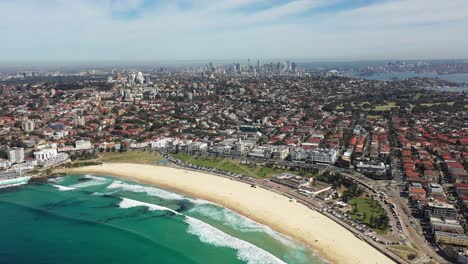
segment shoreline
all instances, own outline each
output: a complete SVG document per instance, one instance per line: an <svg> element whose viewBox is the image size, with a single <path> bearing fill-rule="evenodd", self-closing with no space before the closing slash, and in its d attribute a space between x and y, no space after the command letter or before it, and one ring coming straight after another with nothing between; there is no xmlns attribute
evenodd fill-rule
<svg viewBox="0 0 468 264"><path fill-rule="evenodd" d="M248 184L225 177L216 176L211 174L189 170L159 166L124 163L105 163L101 165L68 169L62 171L71 174L78 174L87 173L114 176L132 180L177 192L181 194L210 201L223 206L301 242L308 246L313 254L318 257L334 263L394 263L390 258L357 237L347 229L332 220L300 203L291 203L288 197L263 188L251 188Z"/></svg>

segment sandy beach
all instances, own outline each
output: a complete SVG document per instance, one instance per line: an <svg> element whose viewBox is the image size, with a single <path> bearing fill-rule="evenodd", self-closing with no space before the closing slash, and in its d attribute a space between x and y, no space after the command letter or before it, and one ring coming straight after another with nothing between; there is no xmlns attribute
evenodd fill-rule
<svg viewBox="0 0 468 264"><path fill-rule="evenodd" d="M90 173L117 176L168 189L190 196L203 199L217 203L303 242L309 245L321 256L333 263L394 263L394 262L365 242L357 238L350 232L338 224L319 213L308 208L301 204L292 202L286 197L262 188L252 188L247 184L209 174L166 167L120 163L106 163L102 165L77 168L68 170L69 173Z"/></svg>

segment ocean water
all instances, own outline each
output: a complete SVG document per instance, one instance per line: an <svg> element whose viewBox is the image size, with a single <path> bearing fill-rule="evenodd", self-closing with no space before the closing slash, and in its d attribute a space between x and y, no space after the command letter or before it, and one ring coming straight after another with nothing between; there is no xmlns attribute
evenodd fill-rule
<svg viewBox="0 0 468 264"><path fill-rule="evenodd" d="M170 263L298 263L325 263L302 244L269 228L221 206L203 200L186 197L172 192L134 182L106 176L88 175L71 175L61 178L51 179L48 183L27 185L0 190L0 224L2 228L0 243L0 263Z"/></svg>

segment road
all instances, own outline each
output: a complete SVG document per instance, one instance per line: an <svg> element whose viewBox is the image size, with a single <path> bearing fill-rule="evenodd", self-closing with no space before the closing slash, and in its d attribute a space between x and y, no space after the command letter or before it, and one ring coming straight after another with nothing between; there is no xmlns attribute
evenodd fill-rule
<svg viewBox="0 0 468 264"><path fill-rule="evenodd" d="M339 172L343 175L352 179L364 186L374 194L377 195L382 192L388 194L388 201L396 206L394 209L401 224L403 230L403 234L409 242L417 246L420 250L422 255L428 258L428 261L432 260L438 263L450 263L442 257L436 252L434 247L426 241L421 227L415 221L415 226L411 225L410 216L405 212L412 212L401 198L398 189L393 189L387 186L391 182L387 181L375 181L353 170L331 167L327 168L332 171Z"/></svg>
<svg viewBox="0 0 468 264"><path fill-rule="evenodd" d="M417 246L419 250L420 259L416 262L428 263L426 262L449 263L437 253L432 245L425 240L421 227L416 224L413 226L406 212L411 212L404 201L400 197L398 189L393 189L389 187L391 181L375 181L353 170L329 166L324 169L334 172L338 172L347 177L352 179L365 187L367 192L376 196L383 192L388 195L388 202L392 203L396 206L391 210L395 211L397 219L401 224L402 231L399 235L403 236L407 242ZM244 182L250 184L254 184L286 196L292 197L310 208L316 210L335 221L346 228L357 236L387 255L395 259L400 263L404 263L408 261L403 260L390 251L383 245L363 234L354 227L345 219L340 219L322 209L326 208L330 208L325 202L315 198L308 198L298 193L295 189L268 181L247 177L243 178L233 177L229 175L222 175L215 172L210 173ZM388 214L389 206L379 201ZM195 170L201 169L191 168ZM184 163L182 161L179 165Z"/></svg>

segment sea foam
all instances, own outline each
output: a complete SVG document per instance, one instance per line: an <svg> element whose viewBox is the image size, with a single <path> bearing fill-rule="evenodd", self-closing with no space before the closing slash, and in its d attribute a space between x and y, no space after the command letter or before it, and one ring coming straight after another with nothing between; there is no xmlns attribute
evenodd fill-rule
<svg viewBox="0 0 468 264"><path fill-rule="evenodd" d="M186 199L186 198L178 194L173 193L152 187L130 184L119 181L113 181L107 188L112 190L113 189L119 189L121 190L134 192L141 193L146 193L147 195L154 196L164 199L169 200L181 200Z"/></svg>
<svg viewBox="0 0 468 264"><path fill-rule="evenodd" d="M242 260L250 264L271 264L284 263L283 261L266 251L250 243L227 234L216 228L202 221L192 217L184 215L172 209L158 205L121 197L122 201L118 204L120 208L146 207L150 210L159 211L168 211L177 215L181 215L185 217L185 221L188 225L188 233L195 235L199 238L201 242L209 244L218 247L224 247L231 248L237 251L237 257Z"/></svg>
<svg viewBox="0 0 468 264"><path fill-rule="evenodd" d="M190 210L190 212L199 214L210 218L219 222L228 224L228 226L232 227L236 230L242 232L258 232L265 233L287 246L291 246L295 247L299 246L292 239L282 234L275 231L267 226L254 221L229 209L222 207L218 205L213 204L211 205L206 205L196 206Z"/></svg>
<svg viewBox="0 0 468 264"><path fill-rule="evenodd" d="M246 241L233 237L210 225L193 217L186 216L185 222L189 225L187 232L197 236L201 242L213 245L217 247L226 247L234 249L237 251L237 258L250 264L263 264L284 263L283 261L266 251Z"/></svg>
<svg viewBox="0 0 468 264"><path fill-rule="evenodd" d="M50 178L46 181L53 183L57 183L62 181L64 179L61 177L58 177L54 178Z"/></svg>
<svg viewBox="0 0 468 264"><path fill-rule="evenodd" d="M203 206L204 205L218 205L214 203L206 200L194 198L184 198L186 199L190 200L189 201L195 205Z"/></svg>
<svg viewBox="0 0 468 264"><path fill-rule="evenodd" d="M76 188L64 186L58 185L51 185L55 187L60 191L66 191L75 190Z"/></svg>
<svg viewBox="0 0 468 264"><path fill-rule="evenodd" d="M85 175L85 178L90 179L84 182L75 184L70 187L79 188L84 188L93 186L102 185L110 182L110 180L105 178L98 177L91 175Z"/></svg>
<svg viewBox="0 0 468 264"><path fill-rule="evenodd" d="M127 198L120 198L123 200L119 203L119 207L122 208L144 207L146 207L150 210L155 211L168 211L173 213L177 215L180 215L180 213L172 209L154 204L147 203L131 199Z"/></svg>

